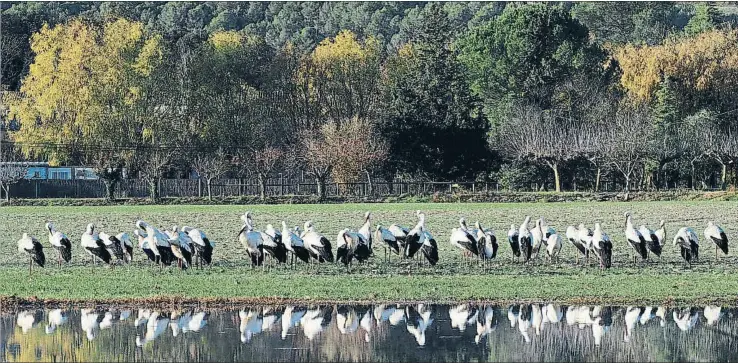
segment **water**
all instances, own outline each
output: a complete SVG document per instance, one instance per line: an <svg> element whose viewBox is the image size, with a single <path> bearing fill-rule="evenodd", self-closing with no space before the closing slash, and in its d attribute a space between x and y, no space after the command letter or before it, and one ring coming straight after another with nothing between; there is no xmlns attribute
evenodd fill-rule
<svg viewBox="0 0 738 363"><path fill-rule="evenodd" d="M738 310L713 307L680 308L531 305L498 306L464 304L460 305L290 306L251 306L238 309L209 311L189 310L124 310L118 309L28 310L0 315L0 356L3 361L261 361L275 362L298 361L663 361L727 361L738 348Z"/></svg>

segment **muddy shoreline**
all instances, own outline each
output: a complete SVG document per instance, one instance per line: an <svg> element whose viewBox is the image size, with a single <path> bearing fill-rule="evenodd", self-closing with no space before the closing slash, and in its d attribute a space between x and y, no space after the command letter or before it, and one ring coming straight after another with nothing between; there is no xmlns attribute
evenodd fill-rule
<svg viewBox="0 0 738 363"><path fill-rule="evenodd" d="M32 309L59 308L108 308L112 307L124 309L154 308L167 309L173 309L196 308L201 310L234 309L252 305L362 305L395 304L405 305L412 304L461 304L461 303L502 305L525 304L544 304L553 303L563 305L605 305L616 306L635 305L639 306L648 305L656 305L670 307L678 307L702 305L717 305L727 307L733 307L738 306L738 296L732 298L666 299L641 299L617 298L608 299L591 297L583 297L556 299L533 299L451 300L447 299L433 300L412 299L387 301L379 299L367 300L339 299L299 299L274 297L212 298L193 298L173 296L166 296L150 298L83 299L41 299L33 297L26 298L11 296L1 296L0 301L0 311L12 311Z"/></svg>

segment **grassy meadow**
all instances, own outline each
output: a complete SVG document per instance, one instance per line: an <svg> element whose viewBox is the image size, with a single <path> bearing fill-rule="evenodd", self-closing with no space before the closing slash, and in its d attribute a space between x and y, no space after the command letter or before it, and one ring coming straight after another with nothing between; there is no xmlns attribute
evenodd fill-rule
<svg viewBox="0 0 738 363"><path fill-rule="evenodd" d="M0 207L0 296L59 300L138 299L172 297L191 299L206 298L233 299L282 298L302 300L381 300L385 301L534 300L644 302L738 301L737 259L732 252L715 263L713 242L702 241L707 220L712 220L723 227L732 241L738 230L738 213L735 202L644 202L634 203L434 204L346 204L324 205L48 207ZM280 266L269 271L253 270L236 236L242 224L238 216L251 209L257 229L263 229L268 222L278 228L284 218L291 227L312 219L317 229L333 242L340 228L360 228L364 211L373 211L373 225L398 223L411 228L414 224L416 208L426 212L426 226L438 241L440 260L436 267L418 266L414 261L400 260L395 256L390 264L383 263L383 249L377 243L374 258L364 265L355 264L350 275L339 265L324 264L310 271L301 263L294 270ZM162 228L186 225L201 227L216 244L212 268L182 272L174 267L160 269L150 267L140 250L135 251L133 265L113 269L91 266L89 256L79 247L79 239L87 223L94 222L99 230L110 233L131 232L137 219L143 219ZM568 225L601 223L614 242L613 268L602 272L593 260L589 266L575 265L575 250L566 240L558 262L552 264L542 258L526 265L512 261L506 234L511 224L519 225L526 215L543 218L563 236ZM471 224L478 220L486 227L494 228L501 244L498 258L485 267L475 263L469 265L447 240L451 230L462 215ZM654 229L661 218L667 221L667 242L661 260L635 265L630 260L631 250L624 238L624 211L631 211L636 225L645 224ZM701 260L687 270L670 239L681 226L694 227L701 239ZM48 267L35 270L33 276L28 277L27 256L18 252L16 242L24 231L36 236L44 244ZM48 243L44 226L50 220L73 241L73 260L60 270L55 266L56 252Z"/></svg>

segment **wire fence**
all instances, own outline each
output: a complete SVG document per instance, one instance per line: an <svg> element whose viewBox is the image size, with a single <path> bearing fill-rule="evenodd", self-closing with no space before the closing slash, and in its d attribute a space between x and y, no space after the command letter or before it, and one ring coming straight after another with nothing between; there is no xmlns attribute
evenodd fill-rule
<svg viewBox="0 0 738 363"><path fill-rule="evenodd" d="M441 193L479 194L509 192L535 192L543 190L553 190L553 185L548 185L544 188L536 183L531 183L529 188L508 189L496 182L462 182L410 181L397 180L390 182L386 181L347 183L326 182L326 196L385 197L404 195L430 195ZM103 180L21 180L10 187L10 197L27 199L46 198L103 198L107 195ZM317 183L308 179L300 179L275 178L266 180L265 193L266 197L283 196L313 196L318 194ZM161 179L158 185L159 197L208 197L207 184L204 179ZM257 180L245 179L219 179L211 181L211 192L213 197L260 196L260 186ZM115 198L146 198L150 196L150 186L144 179L124 179L116 186ZM603 180L599 192L618 192L623 190L623 184ZM577 189L575 185L570 191L591 192L591 189ZM702 190L718 190L719 186L705 186ZM675 185L673 189L684 189L680 185Z"/></svg>

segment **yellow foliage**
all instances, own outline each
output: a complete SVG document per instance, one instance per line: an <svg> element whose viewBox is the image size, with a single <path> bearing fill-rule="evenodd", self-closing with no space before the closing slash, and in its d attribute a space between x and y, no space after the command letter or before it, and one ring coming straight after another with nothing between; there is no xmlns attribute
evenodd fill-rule
<svg viewBox="0 0 738 363"><path fill-rule="evenodd" d="M45 155L52 161L64 161L65 155L57 148L39 148L36 144L80 143L85 144L96 143L102 132L118 131L122 133L113 139L121 140L125 136L123 127L105 127L122 106L132 106L140 97L140 84L159 64L163 56L160 37L147 35L142 24L124 19L119 19L106 23L101 27L76 20L52 27L45 25L31 39L31 48L35 55L34 62L30 65L28 75L23 79L20 91L21 96L9 105L10 115L20 121L21 129L12 135L15 140L24 145L21 150L27 155Z"/></svg>
<svg viewBox="0 0 738 363"><path fill-rule="evenodd" d="M627 45L616 50L615 57L619 63L622 70L621 84L627 89L630 94L641 101L650 100L654 93L656 87L664 77L672 77L679 80L682 84L699 91L710 89L719 89L732 86L738 75L738 30L715 30L702 33L694 38L673 39L667 40L663 45L647 46L639 46Z"/></svg>
<svg viewBox="0 0 738 363"><path fill-rule="evenodd" d="M243 40L243 36L239 33L235 31L220 31L214 33L210 35L209 39L209 43L213 46L216 51L223 52L229 52L233 51L237 49L241 46Z"/></svg>

